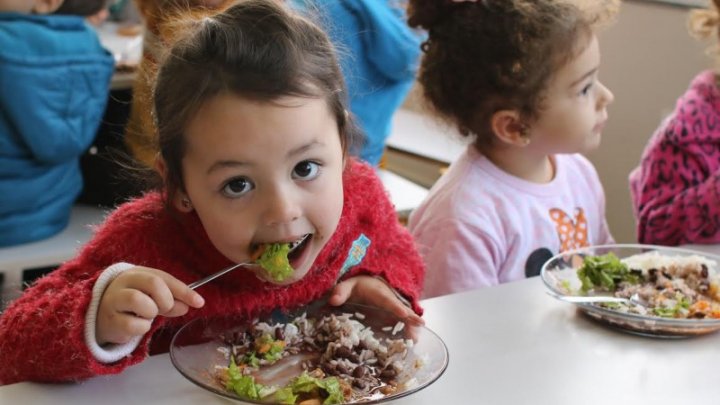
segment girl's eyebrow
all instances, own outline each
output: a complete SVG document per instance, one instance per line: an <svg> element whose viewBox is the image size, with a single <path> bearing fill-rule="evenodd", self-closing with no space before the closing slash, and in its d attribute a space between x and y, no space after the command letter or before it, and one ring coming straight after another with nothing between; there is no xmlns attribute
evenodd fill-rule
<svg viewBox="0 0 720 405"><path fill-rule="evenodd" d="M227 168L232 168L246 166L250 166L253 164L246 162L234 160L220 160L213 163L207 171L207 174L210 174L215 171L220 169ZM300 146L291 150L287 154L288 158L301 154L315 147L319 146L323 146L324 144L316 140L314 140L306 144Z"/></svg>
<svg viewBox="0 0 720 405"><path fill-rule="evenodd" d="M225 168L231 168L236 167L247 166L251 164L239 161L231 160L221 160L214 163L210 167L207 171L208 175L215 171Z"/></svg>
<svg viewBox="0 0 720 405"><path fill-rule="evenodd" d="M571 83L569 87L572 88L574 87L585 80L589 77L593 75L598 71L599 67L595 67L578 79Z"/></svg>
<svg viewBox="0 0 720 405"><path fill-rule="evenodd" d="M323 146L324 144L316 140L314 140L289 151L287 155L288 158L297 155L301 154L317 146Z"/></svg>

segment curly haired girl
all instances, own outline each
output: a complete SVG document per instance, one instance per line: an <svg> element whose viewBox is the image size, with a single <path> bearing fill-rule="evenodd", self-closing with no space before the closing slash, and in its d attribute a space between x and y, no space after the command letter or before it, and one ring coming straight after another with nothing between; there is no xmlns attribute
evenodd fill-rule
<svg viewBox="0 0 720 405"><path fill-rule="evenodd" d="M428 267L424 295L433 296L506 282L538 274L542 263L553 254L575 248L612 241L606 222L604 193L594 167L580 154L597 148L608 116L606 108L613 100L613 95L599 80L600 53L595 30L617 12L617 1L593 1L582 5L554 0L488 0L466 1L410 0L409 24L429 31L419 77L425 97L438 113L455 125L461 133L472 140L466 151L437 183L425 201L411 216L409 225Z"/></svg>

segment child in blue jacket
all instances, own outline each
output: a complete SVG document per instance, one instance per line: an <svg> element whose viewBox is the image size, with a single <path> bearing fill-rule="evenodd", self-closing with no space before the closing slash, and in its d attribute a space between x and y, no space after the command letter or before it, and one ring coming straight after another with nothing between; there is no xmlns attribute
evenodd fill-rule
<svg viewBox="0 0 720 405"><path fill-rule="evenodd" d="M419 62L421 37L410 29L405 20L405 13L402 1L384 0L291 0L292 5L311 14L319 14L322 24L339 52L342 71L347 84L351 110L365 135L365 141L359 154L362 159L377 166L383 154L386 139L390 134L392 116L402 103L413 85Z"/></svg>
<svg viewBox="0 0 720 405"><path fill-rule="evenodd" d="M94 30L86 23L82 15L50 15L62 5L62 0L22 0L11 3L0 2L0 248L44 239L59 233L68 223L72 205L82 188L82 178L79 166L79 158L92 142L106 106L110 81L114 68L113 58L101 45Z"/></svg>

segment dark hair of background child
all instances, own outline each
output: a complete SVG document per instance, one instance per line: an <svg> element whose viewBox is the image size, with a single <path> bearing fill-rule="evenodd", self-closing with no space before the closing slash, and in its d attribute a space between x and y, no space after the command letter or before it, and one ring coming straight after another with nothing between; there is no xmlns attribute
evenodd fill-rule
<svg viewBox="0 0 720 405"><path fill-rule="evenodd" d="M541 113L544 94L554 73L582 51L589 41L594 25L613 14L611 9L617 7L617 1L595 1L593 13L565 2L554 0L480 0L476 2L455 2L448 0L409 0L409 26L427 29L428 36L422 47L425 54L420 67L419 78L426 99L440 115L454 123L465 137L475 135L475 146L481 150L491 144L494 138L490 125L491 117L495 112L508 109L518 111L523 119L531 122Z"/></svg>
<svg viewBox="0 0 720 405"><path fill-rule="evenodd" d="M108 0L65 0L59 8L53 13L55 14L84 16L85 17L93 15L97 13L107 6Z"/></svg>

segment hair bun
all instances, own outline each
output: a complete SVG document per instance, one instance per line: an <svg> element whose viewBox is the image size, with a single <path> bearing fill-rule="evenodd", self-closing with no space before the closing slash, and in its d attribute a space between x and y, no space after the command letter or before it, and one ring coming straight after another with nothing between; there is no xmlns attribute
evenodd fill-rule
<svg viewBox="0 0 720 405"><path fill-rule="evenodd" d="M450 0L410 0L408 8L408 25L415 28L421 28L427 30L431 29L438 24L438 22L446 18L451 11L449 6Z"/></svg>

